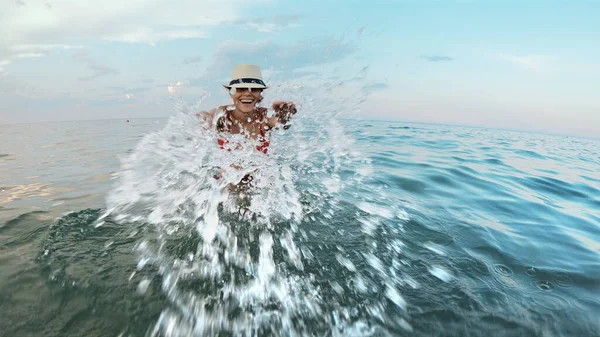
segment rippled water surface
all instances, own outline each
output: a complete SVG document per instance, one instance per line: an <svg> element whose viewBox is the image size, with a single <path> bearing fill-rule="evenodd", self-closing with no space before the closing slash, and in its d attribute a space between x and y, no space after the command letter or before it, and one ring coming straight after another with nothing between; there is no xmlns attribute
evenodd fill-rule
<svg viewBox="0 0 600 337"><path fill-rule="evenodd" d="M252 198L230 203L226 189L207 178L214 160L194 136L174 132L186 124L140 118L129 123L119 120L9 125L0 125L0 336L201 336L205 335L370 336L600 336L600 140L475 128L351 120L320 130L299 126L277 136L266 162L259 162L258 189Z"/></svg>

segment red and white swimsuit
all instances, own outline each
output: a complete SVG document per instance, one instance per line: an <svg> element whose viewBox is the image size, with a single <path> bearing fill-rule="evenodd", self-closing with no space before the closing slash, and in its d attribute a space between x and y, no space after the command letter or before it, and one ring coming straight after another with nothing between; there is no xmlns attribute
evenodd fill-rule
<svg viewBox="0 0 600 337"><path fill-rule="evenodd" d="M256 145L256 149L261 152L265 154L268 152L268 148L270 143L266 135L265 129L266 109L265 111L261 111L260 122L258 126L260 134L258 140L259 144ZM229 140L225 138L220 137L216 139L220 148L230 151L232 150L232 147L228 146ZM225 123L226 131L230 131L233 120L230 111L226 110L224 118L230 123Z"/></svg>

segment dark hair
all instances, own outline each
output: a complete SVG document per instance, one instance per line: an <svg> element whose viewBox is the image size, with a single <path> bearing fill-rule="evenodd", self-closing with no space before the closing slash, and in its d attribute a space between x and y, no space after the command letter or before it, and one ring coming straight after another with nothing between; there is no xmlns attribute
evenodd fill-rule
<svg viewBox="0 0 600 337"><path fill-rule="evenodd" d="M216 129L218 132L222 132L230 129L233 121L232 121L230 113L225 109L225 111L224 115L218 118L216 124Z"/></svg>

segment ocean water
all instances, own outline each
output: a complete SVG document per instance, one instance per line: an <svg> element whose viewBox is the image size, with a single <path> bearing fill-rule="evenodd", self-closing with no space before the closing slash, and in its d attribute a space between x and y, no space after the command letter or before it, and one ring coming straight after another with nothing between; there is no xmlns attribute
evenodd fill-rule
<svg viewBox="0 0 600 337"><path fill-rule="evenodd" d="M275 134L268 156L257 156L250 151L219 151L213 143L214 136L198 127L192 117L180 116L169 119L109 120L9 125L0 125L0 336L546 336L600 336L600 140L466 127L336 119L316 128L308 119ZM254 188L237 193L225 186L249 172L255 174ZM242 162L245 172L228 171L220 181L215 179L215 169L233 162Z"/></svg>

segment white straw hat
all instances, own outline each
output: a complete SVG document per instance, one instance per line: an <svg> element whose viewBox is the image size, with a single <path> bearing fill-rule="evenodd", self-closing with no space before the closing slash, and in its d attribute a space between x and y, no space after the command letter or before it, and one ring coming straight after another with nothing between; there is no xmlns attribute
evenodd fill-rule
<svg viewBox="0 0 600 337"><path fill-rule="evenodd" d="M242 88L259 88L266 89L267 87L262 79L262 74L260 69L258 66L249 64L240 64L235 66L232 72L231 81L227 84L222 85L228 89L241 87Z"/></svg>

